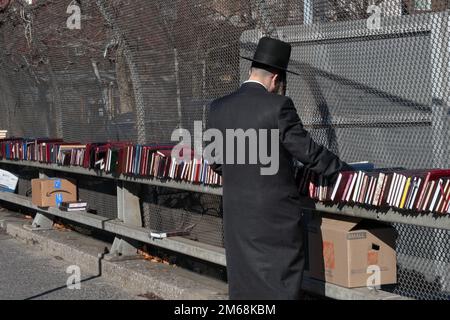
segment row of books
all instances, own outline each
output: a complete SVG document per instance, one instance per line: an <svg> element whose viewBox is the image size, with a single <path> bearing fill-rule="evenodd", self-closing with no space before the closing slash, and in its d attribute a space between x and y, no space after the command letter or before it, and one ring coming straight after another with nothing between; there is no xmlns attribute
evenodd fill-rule
<svg viewBox="0 0 450 320"><path fill-rule="evenodd" d="M86 144L64 142L59 139L34 139L13 138L0 140L0 159L32 161L38 161L44 163L53 163L63 166L79 166L88 169L93 169L119 175L119 174L147 177L153 177L161 179L169 179L207 185L222 185L222 178L212 170L208 162L200 157L194 157L193 151L188 148L182 149L180 156L187 152L189 161L181 161L172 157L173 144L158 144L138 145L127 142L90 143Z"/></svg>
<svg viewBox="0 0 450 320"><path fill-rule="evenodd" d="M450 213L450 170L434 169L406 170L398 168L379 169L368 171L346 171L339 174L334 184L330 184L322 177L306 169L302 169L299 187L301 193L317 201L338 203L355 204L377 207L389 207L398 209L437 213L441 214Z"/></svg>
<svg viewBox="0 0 450 320"><path fill-rule="evenodd" d="M185 148L181 150L178 158L172 157L172 151L173 147L169 145L152 146L152 145L145 146L139 145L129 145L124 150L123 160L124 168L122 169L125 174L131 174L145 176L151 176L159 178L169 178L175 180L188 181L194 183L200 183L210 185L222 185L222 177L215 173L205 159L199 157L195 157L192 150ZM187 154L187 158L191 161L184 161L180 160Z"/></svg>

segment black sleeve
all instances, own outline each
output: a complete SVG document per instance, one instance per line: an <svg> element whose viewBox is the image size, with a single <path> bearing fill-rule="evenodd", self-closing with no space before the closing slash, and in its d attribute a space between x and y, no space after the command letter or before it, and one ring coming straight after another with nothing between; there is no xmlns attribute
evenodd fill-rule
<svg viewBox="0 0 450 320"><path fill-rule="evenodd" d="M207 112L206 129L212 128L216 128L215 127L213 123L213 120L211 116L211 110L213 102L212 104L208 105ZM210 166L213 171L221 176L222 176L222 164L212 163L214 164L210 164Z"/></svg>
<svg viewBox="0 0 450 320"><path fill-rule="evenodd" d="M333 181L337 176L337 172L344 170L351 170L349 166L326 148L314 142L309 133L304 128L291 99L288 99L281 108L278 117L278 124L280 132L280 139L282 144L294 158L300 161L311 170Z"/></svg>

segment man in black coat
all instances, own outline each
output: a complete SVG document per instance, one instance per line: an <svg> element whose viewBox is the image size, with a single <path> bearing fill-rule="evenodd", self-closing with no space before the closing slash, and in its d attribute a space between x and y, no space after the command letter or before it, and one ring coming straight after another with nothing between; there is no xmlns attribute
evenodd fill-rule
<svg viewBox="0 0 450 320"><path fill-rule="evenodd" d="M214 170L223 176L223 194L224 234L230 299L299 299L301 295L301 284L304 266L304 256L301 203L294 177L294 157L310 169L333 181L340 170L347 169L347 165L324 147L315 143L304 128L291 99L277 93L282 89L291 51L291 45L278 40L264 37L259 43L253 61L249 79L235 92L212 102L209 109L208 128L219 130L227 140L227 130L266 130L277 133L278 140L276 144L268 137L262 140L273 155L277 156L278 170L272 174L262 174L264 165L259 162L255 164L238 164L228 161L227 153L231 152L227 147L222 151L224 163L217 163L213 166ZM248 160L252 149L246 144L245 155ZM261 140L257 144L261 149Z"/></svg>

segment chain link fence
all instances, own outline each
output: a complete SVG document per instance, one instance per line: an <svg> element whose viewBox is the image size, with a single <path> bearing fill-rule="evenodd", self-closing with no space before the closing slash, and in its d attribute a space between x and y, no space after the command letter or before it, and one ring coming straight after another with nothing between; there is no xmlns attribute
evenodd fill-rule
<svg viewBox="0 0 450 320"><path fill-rule="evenodd" d="M194 121L205 121L208 101L236 90L248 74L249 62L239 59L239 55L251 56L260 37L264 34L290 42L293 46L291 67L301 75L288 77L288 93L293 99L303 122L315 139L348 161L370 160L380 167L424 168L449 167L448 126L450 48L449 1L440 0L316 0L162 0L30 1L1 1L0 17L0 130L8 130L11 137L58 137L75 142L122 140L144 143L169 141L173 130L182 127L192 130ZM449 231L395 224L399 235L397 246L399 269L399 284L385 289L410 297L424 299L448 299L450 295L450 266ZM197 223L191 239L223 247L220 197L145 186L143 193L143 226L156 229L167 229L190 223ZM79 180L80 194L100 215L116 217L114 185L111 181ZM26 194L30 172L16 172L22 176L19 193ZM76 25L80 8L80 30Z"/></svg>

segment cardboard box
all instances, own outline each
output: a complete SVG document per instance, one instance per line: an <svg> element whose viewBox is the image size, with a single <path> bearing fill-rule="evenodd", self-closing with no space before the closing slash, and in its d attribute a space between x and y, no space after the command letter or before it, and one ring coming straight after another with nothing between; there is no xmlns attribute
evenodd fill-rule
<svg viewBox="0 0 450 320"><path fill-rule="evenodd" d="M77 201L77 190L76 183L66 179L53 178L49 179L32 179L32 203L40 207L58 207L63 202Z"/></svg>
<svg viewBox="0 0 450 320"><path fill-rule="evenodd" d="M321 280L348 288L372 286L376 284L382 285L396 283L397 275L395 244L396 232L392 227L375 221L348 217L338 217L330 215L326 215L322 217L316 217L308 224L309 268L309 276ZM374 270L380 271L375 274Z"/></svg>

